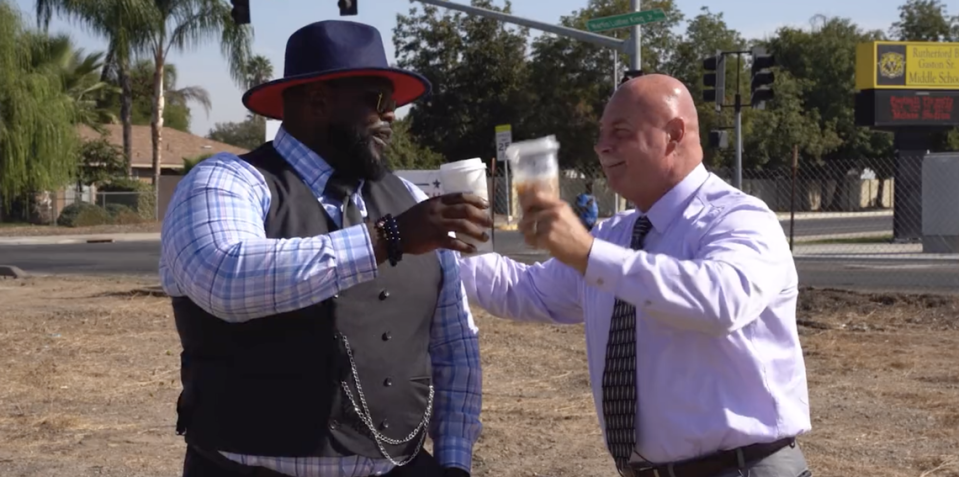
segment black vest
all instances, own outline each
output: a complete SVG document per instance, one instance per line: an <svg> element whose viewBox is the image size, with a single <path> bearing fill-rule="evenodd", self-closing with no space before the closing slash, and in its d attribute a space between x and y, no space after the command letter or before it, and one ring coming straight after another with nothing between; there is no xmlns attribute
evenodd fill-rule
<svg viewBox="0 0 959 477"><path fill-rule="evenodd" d="M393 439L404 440L424 418L431 383L430 330L443 278L437 256L431 253L418 256L405 256L395 269L387 263L380 264L377 278L341 291L337 296L310 307L232 325L204 311L188 298L173 298L174 315L183 350L180 364L183 389L178 404L178 433L185 433L186 442L205 449L264 456L354 456L383 457L368 428L359 420L340 383L345 380L362 412L362 406L342 337L348 338L369 411L379 432ZM273 147L268 143L241 157L262 172L271 190L271 205L265 224L266 236L275 239L319 236L337 229L309 187ZM390 174L378 182L367 181L362 192L370 221L389 213L396 215L415 205L415 199L397 176ZM396 461L410 455L420 442L420 435L405 444L383 446Z"/></svg>

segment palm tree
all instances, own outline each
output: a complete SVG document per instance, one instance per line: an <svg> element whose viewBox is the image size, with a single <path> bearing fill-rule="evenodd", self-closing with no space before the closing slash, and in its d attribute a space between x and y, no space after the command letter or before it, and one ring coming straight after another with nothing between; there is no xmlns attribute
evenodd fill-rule
<svg viewBox="0 0 959 477"><path fill-rule="evenodd" d="M36 70L42 70L60 77L65 93L75 101L77 108L77 122L102 132L102 124L115 122L115 116L101 105L100 99L106 94L118 90L114 86L100 79L104 63L100 60L105 55L101 52L86 54L83 49L75 49L71 38L64 34L50 36L40 32L25 32L31 46L31 66Z"/></svg>
<svg viewBox="0 0 959 477"><path fill-rule="evenodd" d="M231 19L231 7L223 0L141 0L149 5L150 26L144 30L145 40L138 44L138 51L148 55L154 62L154 102L153 120L151 124L153 143L153 183L156 188L160 178L163 113L166 98L164 84L164 70L169 53L173 50L183 52L219 36L221 52L227 60L231 77L238 85L244 85L246 80L246 65L251 55L252 29L245 25L236 25Z"/></svg>
<svg viewBox="0 0 959 477"><path fill-rule="evenodd" d="M164 102L168 105L174 105L186 111L184 124L179 125L178 129L188 130L189 111L188 103L196 103L203 107L208 117L212 106L209 93L206 89L200 86L193 86L177 87L178 71L174 64L167 63L164 68ZM148 59L141 59L133 67L130 74L133 92L137 100L134 105L134 123L143 113L148 113L152 122L153 99L149 100L148 103L140 103L141 98L152 98L155 70L153 62ZM172 118L165 114L163 119L168 122ZM173 117L175 122L181 118ZM140 108L146 106L145 110Z"/></svg>
<svg viewBox="0 0 959 477"><path fill-rule="evenodd" d="M247 63L245 67L244 86L248 89L272 80L273 76L273 67L271 61L266 56L260 55L254 55Z"/></svg>
<svg viewBox="0 0 959 477"><path fill-rule="evenodd" d="M123 150L128 176L132 176L131 150L132 138L132 106L133 100L128 73L130 61L136 47L144 43L143 34L150 23L150 2L143 0L36 0L35 8L38 25L46 30L54 13L80 24L108 41L107 57L100 81L105 81L111 72L117 76L121 91L120 117L123 127Z"/></svg>

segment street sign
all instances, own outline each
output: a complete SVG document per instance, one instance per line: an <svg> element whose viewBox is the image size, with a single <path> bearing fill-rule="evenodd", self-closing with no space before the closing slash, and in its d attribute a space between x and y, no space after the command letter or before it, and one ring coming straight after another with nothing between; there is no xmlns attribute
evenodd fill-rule
<svg viewBox="0 0 959 477"><path fill-rule="evenodd" d="M591 19L586 22L587 29L591 32L596 32L652 23L662 21L666 19L665 12L661 9L650 9L641 11L618 15Z"/></svg>
<svg viewBox="0 0 959 477"><path fill-rule="evenodd" d="M508 125L499 125L495 127L495 139L497 154L497 161L506 161L505 151L510 145L512 141L511 125L507 124Z"/></svg>

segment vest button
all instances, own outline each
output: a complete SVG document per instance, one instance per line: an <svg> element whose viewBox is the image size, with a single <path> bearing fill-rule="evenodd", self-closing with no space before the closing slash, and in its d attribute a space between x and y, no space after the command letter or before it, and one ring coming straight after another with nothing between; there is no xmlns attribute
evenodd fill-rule
<svg viewBox="0 0 959 477"><path fill-rule="evenodd" d="M380 292L379 296L379 299L382 300L386 300L390 295L389 291L385 289L384 289Z"/></svg>
<svg viewBox="0 0 959 477"><path fill-rule="evenodd" d="M384 381L384 386L388 387L392 385L392 381L391 378L386 378Z"/></svg>
<svg viewBox="0 0 959 477"><path fill-rule="evenodd" d="M339 295L338 294L334 294L332 298L334 299L338 299L339 297Z"/></svg>
<svg viewBox="0 0 959 477"><path fill-rule="evenodd" d="M390 424L389 424L388 420L384 419L380 424L380 428L383 429L388 429Z"/></svg>
<svg viewBox="0 0 959 477"><path fill-rule="evenodd" d="M387 341L391 339L391 333L389 332L384 332L382 335L382 339L383 341Z"/></svg>
<svg viewBox="0 0 959 477"><path fill-rule="evenodd" d="M338 426L338 423L335 419L330 421L329 426L330 430L336 430Z"/></svg>

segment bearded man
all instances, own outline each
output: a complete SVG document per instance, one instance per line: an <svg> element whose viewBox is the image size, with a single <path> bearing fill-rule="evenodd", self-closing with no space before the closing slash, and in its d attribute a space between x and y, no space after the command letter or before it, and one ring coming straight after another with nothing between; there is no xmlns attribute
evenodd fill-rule
<svg viewBox="0 0 959 477"><path fill-rule="evenodd" d="M170 295L183 350L181 361L183 390L177 403L177 432L187 440L184 477L285 476L299 477L392 476L469 476L473 446L480 432L481 374L476 329L468 309L453 251L473 252L476 248L450 236L449 232L485 241L491 223L486 202L474 195L452 194L429 199L414 185L390 173L383 154L390 141L394 110L430 92L430 83L418 74L389 67L379 32L373 27L349 21L322 21L299 29L287 41L284 78L254 87L243 96L243 104L255 114L284 121L274 140L245 155L221 153L199 163L179 184L163 223L160 273L164 289ZM422 449L426 434L433 438L435 458Z"/></svg>

